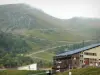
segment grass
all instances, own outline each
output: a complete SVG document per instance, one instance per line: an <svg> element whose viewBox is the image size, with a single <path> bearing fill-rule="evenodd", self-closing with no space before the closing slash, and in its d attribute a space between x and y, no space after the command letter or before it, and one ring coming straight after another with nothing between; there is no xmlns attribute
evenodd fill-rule
<svg viewBox="0 0 100 75"><path fill-rule="evenodd" d="M32 71L20 70L4 70L2 71L1 69L0 74L1 75L34 75L32 74L40 75L39 73L41 73L41 75L45 75L46 75L45 72L46 71ZM44 74L42 74L42 73L43 73Z"/></svg>
<svg viewBox="0 0 100 75"><path fill-rule="evenodd" d="M58 46L66 45L70 43L67 42L80 42L80 39L82 42L82 37L77 37L77 35L70 32L65 31L60 29L54 30L56 29L52 30L48 29L47 30L43 29L45 30L41 29L35 29L31 30L28 30L27 32L27 29L23 35L24 36L27 43L32 49L33 50L28 53L30 56L30 57L34 59L37 58L37 60L44 59L42 60L52 61L52 57L56 54L57 51L58 53L58 49L51 49L47 51L38 53L36 54L31 54L42 50L46 50L46 49Z"/></svg>
<svg viewBox="0 0 100 75"><path fill-rule="evenodd" d="M100 75L100 68L95 68L97 67L93 68L95 67L91 67L87 68L77 69L71 70L72 74L73 75ZM68 75L68 72L63 72L65 73L59 73L56 75Z"/></svg>
<svg viewBox="0 0 100 75"><path fill-rule="evenodd" d="M41 52L43 53L39 53L32 56L34 56L42 58L48 60L52 60L52 58L54 55L54 54L46 52Z"/></svg>
<svg viewBox="0 0 100 75"><path fill-rule="evenodd" d="M70 32L59 30L54 31L56 30L49 31L51 30L45 30L47 31L43 30L42 31L40 30L29 30L31 31L27 31L25 35L31 36L30 35L34 37L34 36L45 39L49 40L58 41L69 41L70 42L71 41L76 42L77 41L81 41L82 39L82 37L81 36L77 37L76 34L73 34Z"/></svg>

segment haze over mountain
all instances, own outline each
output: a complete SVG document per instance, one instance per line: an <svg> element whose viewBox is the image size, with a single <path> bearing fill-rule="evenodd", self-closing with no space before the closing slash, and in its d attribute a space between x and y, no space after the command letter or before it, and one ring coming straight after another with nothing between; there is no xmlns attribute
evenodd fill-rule
<svg viewBox="0 0 100 75"><path fill-rule="evenodd" d="M50 16L46 14L42 11L38 9L30 7L30 6L23 4L11 4L7 5L1 5L0 8L1 11L0 14L1 17L0 18L2 28L6 28L2 26L10 27L10 29L13 29L16 28L14 29L18 28L16 29L21 28L25 28L29 29L36 28L54 28L60 25L59 24L59 23L56 22L59 21L59 20Z"/></svg>
<svg viewBox="0 0 100 75"><path fill-rule="evenodd" d="M6 67L10 64L15 67L15 66L19 66L27 64L33 63L33 59L35 63L35 61L39 63L41 62L36 60L35 59L44 60L51 62L52 56L53 56L61 51L65 51L63 50L69 47L65 45L73 44L78 42L79 43L84 40L86 41L89 40L98 39L100 35L100 19L92 18L88 18L76 17L69 19L61 19L55 18L43 12L42 10L31 7L25 4L11 4L7 5L0 5L0 44L0 51L1 56L0 57L2 60L0 60L0 65L6 66ZM11 57L13 57L11 62L10 59ZM29 60L30 61L26 61L26 59L29 59ZM31 57L32 59L30 59L28 58ZM47 55L47 57L44 56ZM17 61L21 60L20 61L20 62ZM3 63L6 62L8 63ZM47 64L46 62L45 64Z"/></svg>

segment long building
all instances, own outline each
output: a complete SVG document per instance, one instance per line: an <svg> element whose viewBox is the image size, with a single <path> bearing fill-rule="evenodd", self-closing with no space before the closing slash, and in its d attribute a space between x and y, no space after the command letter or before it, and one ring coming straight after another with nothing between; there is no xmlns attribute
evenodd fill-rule
<svg viewBox="0 0 100 75"><path fill-rule="evenodd" d="M37 70L37 63L33 63L35 64L32 64L24 66L18 67L17 70Z"/></svg>
<svg viewBox="0 0 100 75"><path fill-rule="evenodd" d="M100 64L100 42L99 44L95 44L85 47L71 51L68 51L64 53L57 55L53 57L53 71L56 72L63 72L69 69L78 68L80 68L88 66L99 66Z"/></svg>

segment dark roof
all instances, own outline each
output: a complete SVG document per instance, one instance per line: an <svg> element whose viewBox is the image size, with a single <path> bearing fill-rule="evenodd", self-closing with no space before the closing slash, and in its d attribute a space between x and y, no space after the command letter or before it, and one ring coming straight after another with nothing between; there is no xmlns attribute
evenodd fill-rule
<svg viewBox="0 0 100 75"><path fill-rule="evenodd" d="M100 42L99 44L93 44L89 46L88 46L78 49L70 51L67 51L67 52L56 55L57 56L65 56L70 55L84 51L92 48L100 46Z"/></svg>

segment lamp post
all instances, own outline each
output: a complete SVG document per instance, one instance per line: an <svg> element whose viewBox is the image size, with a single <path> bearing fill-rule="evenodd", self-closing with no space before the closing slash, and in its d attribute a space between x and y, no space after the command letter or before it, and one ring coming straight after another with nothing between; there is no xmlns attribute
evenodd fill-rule
<svg viewBox="0 0 100 75"><path fill-rule="evenodd" d="M74 66L76 67L76 57L74 57L73 61L74 59L74 63L75 65Z"/></svg>
<svg viewBox="0 0 100 75"><path fill-rule="evenodd" d="M51 71L49 70L47 70L46 73L47 75L51 75Z"/></svg>
<svg viewBox="0 0 100 75"><path fill-rule="evenodd" d="M70 63L69 65L69 75L72 75L72 72L70 70Z"/></svg>

